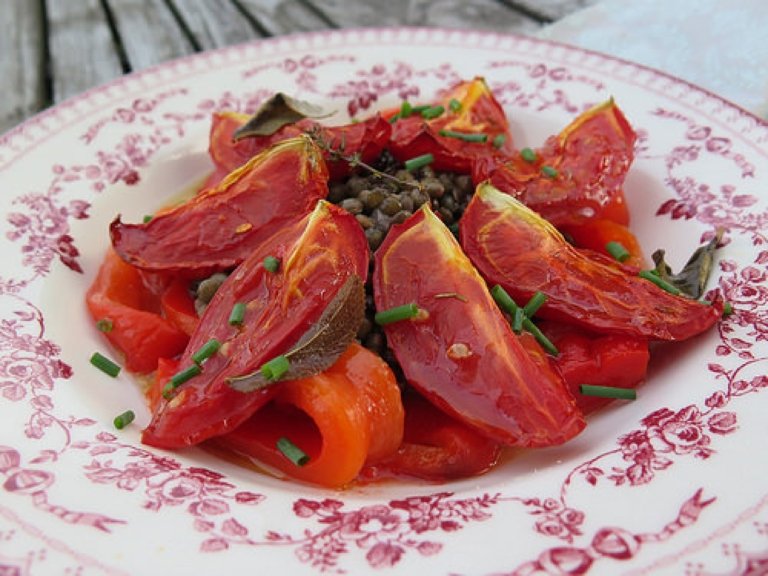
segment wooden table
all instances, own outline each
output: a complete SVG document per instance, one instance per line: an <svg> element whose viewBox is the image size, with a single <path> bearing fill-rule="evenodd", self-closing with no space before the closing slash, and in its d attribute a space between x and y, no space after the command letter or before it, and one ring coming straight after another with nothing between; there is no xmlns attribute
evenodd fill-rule
<svg viewBox="0 0 768 576"><path fill-rule="evenodd" d="M531 34L545 26L598 0L37 0L0 0L0 76L4 89L0 104L0 134L47 107L121 75L191 53L272 36L326 29L377 26L429 26L482 29Z"/></svg>

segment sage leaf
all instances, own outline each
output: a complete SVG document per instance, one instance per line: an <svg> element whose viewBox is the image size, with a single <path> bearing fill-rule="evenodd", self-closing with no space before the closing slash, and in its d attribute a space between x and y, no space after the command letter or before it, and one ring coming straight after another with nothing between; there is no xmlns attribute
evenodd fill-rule
<svg viewBox="0 0 768 576"><path fill-rule="evenodd" d="M714 266L715 253L724 233L723 229L718 229L713 239L696 249L682 269L675 274L665 260L665 251L661 249L655 251L652 255L656 271L659 277L680 289L682 293L691 298L698 299L703 295Z"/></svg>
<svg viewBox="0 0 768 576"><path fill-rule="evenodd" d="M244 138L256 136L270 136L285 126L306 118L323 118L331 115L335 112L329 112L316 105L290 97L279 91L265 102L261 106L248 121L234 132L233 138L235 142Z"/></svg>
<svg viewBox="0 0 768 576"><path fill-rule="evenodd" d="M360 325L364 319L365 305L365 293L363 281L359 276L355 275L349 277L336 295L327 306L317 321L313 325L284 356L290 363L288 370L277 379L267 379L260 370L241 376L227 379L230 387L241 392L252 392L280 381L291 380L312 376L324 371L334 364L355 338Z"/></svg>

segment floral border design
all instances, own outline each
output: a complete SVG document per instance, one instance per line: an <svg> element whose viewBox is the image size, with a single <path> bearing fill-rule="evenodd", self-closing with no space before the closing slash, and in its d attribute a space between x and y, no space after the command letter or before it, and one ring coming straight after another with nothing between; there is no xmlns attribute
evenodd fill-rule
<svg viewBox="0 0 768 576"><path fill-rule="evenodd" d="M17 402L29 397L31 413L25 434L40 441L53 426L66 433L61 449L46 448L22 467L20 453L9 446L0 450L0 472L6 476L5 491L31 496L36 506L68 522L86 524L104 532L123 521L96 514L72 511L48 502L46 491L55 475L31 466L53 462L69 449L89 454L92 460L82 468L88 480L130 492L144 491L146 510L186 506L195 530L205 535L200 551L217 552L242 544L292 547L298 560L320 571L343 571L338 561L354 549L365 551L365 560L371 568L395 567L409 549L427 557L442 552L441 542L419 539L426 532L451 532L492 517L490 509L504 502L521 502L535 520L533 530L570 544L554 547L510 574L555 568L570 574L583 574L598 558L631 559L641 544L663 540L693 522L715 497L703 498L701 489L682 504L676 519L653 535L633 535L619 529L600 529L585 549L569 545L582 538L585 513L567 505L567 487L578 478L593 486L604 480L629 485L646 484L681 456L708 458L715 453L711 440L737 430L736 412L722 410L738 397L760 391L768 385L768 376L742 376L767 358L754 357L751 347L768 336L765 307L768 295L759 284L768 276L768 252L761 250L753 264L742 269L733 261L721 261L720 292L735 304L735 313L721 327L717 355L725 362L711 364L708 371L727 385L707 398L701 408L693 404L674 411L664 407L641 420L642 428L618 438L618 447L576 467L564 481L559 497L518 498L499 494L454 500L447 491L344 511L343 501L296 499L292 511L297 518L313 519L324 528L315 532L307 529L302 537L269 531L261 541L251 538L247 524L230 515L232 505L258 505L266 496L238 490L217 472L183 465L142 449L119 443L114 435L98 431L92 440L75 440L71 431L94 426L93 420L56 417L52 393L56 381L71 378L71 368L59 360L57 344L45 339L43 314L21 294L26 286L45 276L55 258L79 273L78 252L69 233L69 219L88 218L89 203L81 200L64 200L70 184L87 182L96 194L115 182L136 185L154 153L186 134L186 125L202 120L215 109L253 110L270 92L262 90L239 96L226 91L217 99L205 99L189 114L161 112L162 105L188 93L178 88L116 109L91 125L81 137L87 147L97 142L102 129L111 124L140 126L139 131L126 134L113 151L98 151L92 165L54 166L51 184L44 192L26 194L13 201L23 209L8 215L8 240L20 244L25 267L34 272L30 279L0 279L0 292L23 304L0 328L0 387L4 401ZM678 196L659 207L658 215L729 227L732 234L750 235L755 247L766 242L762 231L768 212L750 213L757 200L729 184L716 193L689 177L675 178L675 169L698 159L701 154L716 154L737 164L743 178L755 178L755 168L744 157L731 152L731 141L680 113L658 109L656 116L686 125L689 144L661 154L669 175L666 183ZM355 72L353 80L335 85L328 93L318 86L317 69L340 60L354 63L353 57L285 59L276 65L306 91L348 101L347 112L352 116L370 108L381 94L417 97L420 78L455 79L460 76L449 64L420 70L408 64L378 65ZM542 110L556 106L570 113L580 111L559 84L573 82L601 90L603 85L584 74L569 73L567 68L510 61L492 62L491 67L523 70L535 84L508 82L494 87L507 105ZM615 458L628 463L605 470L601 462ZM270 67L248 69L242 76L254 77ZM117 464L110 455L127 454L127 464ZM726 358L742 363L726 368Z"/></svg>

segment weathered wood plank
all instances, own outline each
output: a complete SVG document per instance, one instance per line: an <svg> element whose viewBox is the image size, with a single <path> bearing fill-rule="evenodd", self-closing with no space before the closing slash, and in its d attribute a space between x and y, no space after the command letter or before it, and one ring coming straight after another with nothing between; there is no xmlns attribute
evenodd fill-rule
<svg viewBox="0 0 768 576"><path fill-rule="evenodd" d="M239 0L239 4L263 27L265 32L271 35L277 35L325 29L329 27L329 23L299 0Z"/></svg>
<svg viewBox="0 0 768 576"><path fill-rule="evenodd" d="M501 0L506 4L512 7L518 6L531 12L542 16L550 21L555 21L579 10L599 2L601 0Z"/></svg>
<svg viewBox="0 0 768 576"><path fill-rule="evenodd" d="M230 0L172 0L172 4L189 29L199 48L206 50L243 42L261 36Z"/></svg>
<svg viewBox="0 0 768 576"><path fill-rule="evenodd" d="M68 0L47 0L47 13L49 34L50 70L52 81L52 97L55 103L120 76L123 72L112 33L99 0L79 0L75 2Z"/></svg>
<svg viewBox="0 0 768 576"><path fill-rule="evenodd" d="M3 0L0 16L0 77L4 89L0 102L0 134L14 126L30 115L40 110L47 104L45 80L45 59L43 37L42 13L37 3L32 3L27 0Z"/></svg>
<svg viewBox="0 0 768 576"><path fill-rule="evenodd" d="M162 0L109 0L108 4L113 16L118 36L132 70L137 70L194 52L194 47L169 8Z"/></svg>
<svg viewBox="0 0 768 576"><path fill-rule="evenodd" d="M341 27L410 25L415 26L433 26L457 28L472 28L514 32L534 32L541 26L537 21L520 12L512 10L494 0L474 0L470 2L463 0L390 0L386 2L375 0L358 0L354 2L343 0L314 0L313 5L335 23Z"/></svg>

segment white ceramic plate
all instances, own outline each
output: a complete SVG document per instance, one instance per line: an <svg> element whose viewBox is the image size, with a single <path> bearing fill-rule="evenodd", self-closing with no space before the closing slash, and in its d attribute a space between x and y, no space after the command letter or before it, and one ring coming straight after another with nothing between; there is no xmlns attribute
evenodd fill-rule
<svg viewBox="0 0 768 576"><path fill-rule="evenodd" d="M439 30L401 29L334 32L279 38L182 59L98 88L38 116L0 138L0 220L2 253L0 343L0 573L47 574L207 574L229 572L288 573L479 574L683 573L742 573L768 556L768 458L765 454L768 366L768 209L766 202L768 127L754 117L711 94L653 70L578 49L516 36ZM88 365L91 352L106 349L84 311L83 296L107 245L107 224L118 211L131 221L164 204L207 172L206 141L210 112L219 109L250 111L276 89L341 110L340 118L398 104L402 97L427 100L439 89L474 75L484 75L508 111L518 145L537 145L587 107L613 95L640 134L637 159L627 183L634 228L648 251L664 246L677 266L717 225L729 229L713 281L736 309L717 329L691 342L656 350L649 379L635 402L616 405L592 418L586 431L564 447L521 453L482 478L442 485L403 482L332 492L281 481L226 464L202 452L167 453L140 446L139 430L148 421L137 386L127 375L112 381ZM130 406L138 412L136 424L118 433L111 418Z"/></svg>

